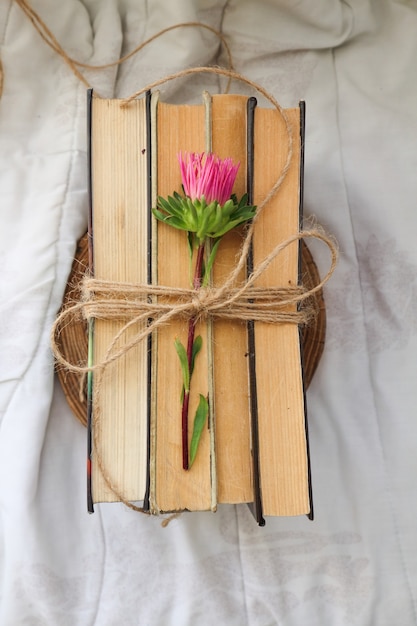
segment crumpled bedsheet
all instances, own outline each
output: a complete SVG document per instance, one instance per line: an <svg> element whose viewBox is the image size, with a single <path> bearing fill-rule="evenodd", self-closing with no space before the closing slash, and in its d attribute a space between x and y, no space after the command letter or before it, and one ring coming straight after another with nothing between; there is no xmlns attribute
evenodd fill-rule
<svg viewBox="0 0 417 626"><path fill-rule="evenodd" d="M294 106L303 98L307 105L305 184L305 215L314 216L339 242L341 260L325 292L328 326L325 351L307 395L315 512L315 522L304 517L268 519L265 529L257 527L247 506L220 506L218 513L186 513L162 529L159 519L139 515L118 504L96 506L96 514L88 516L85 501L86 431L74 418L55 379L49 331L60 305L78 239L87 227L86 88L46 44L14 1L0 3L0 37L4 84L0 108L0 626L208 626L222 624L229 626L414 626L417 622L416 444L417 264L417 80L417 12L415 3L405 0L301 0L295 3L272 0L82 0L33 0L32 5L69 55L89 64L112 62L160 29L176 23L199 20L221 31L229 43L237 70L265 87L285 106ZM125 97L157 78L191 66L227 62L218 39L206 30L186 28L168 33L120 66L83 74L99 95ZM217 77L205 76L163 86L163 96L172 101L192 101L205 85L214 92L222 85ZM327 252L312 245L314 257L323 274L328 266Z"/></svg>

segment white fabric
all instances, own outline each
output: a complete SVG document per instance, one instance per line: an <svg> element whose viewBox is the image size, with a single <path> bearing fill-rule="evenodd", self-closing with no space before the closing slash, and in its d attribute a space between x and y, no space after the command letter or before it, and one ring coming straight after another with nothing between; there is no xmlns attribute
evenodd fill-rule
<svg viewBox="0 0 417 626"><path fill-rule="evenodd" d="M103 505L90 517L85 506L85 431L74 419L54 378L48 331L59 307L78 237L86 227L87 199L86 184L85 90L58 56L48 48L15 3L5 0L0 5L1 56L5 77L0 107L1 226L0 231L0 524L0 626L174 625L287 626L414 626L417 622L416 444L417 262L416 230L417 164L417 10L412 0L302 0L296 3L273 0L105 0L34 0L33 5L67 51L87 63L112 61L164 26L197 19L222 30L230 44L237 69L267 87L286 107L307 100L305 214L313 214L338 238L341 254L337 272L326 290L328 326L325 352L308 394L311 454L316 518L268 519L266 528L257 528L246 506L222 506L216 514L186 514L163 530L158 520L129 512L120 505ZM100 95L126 96L150 81L187 66L225 61L216 38L208 32L186 29L169 33L120 68L85 74ZM216 85L216 80L207 76L164 87L165 96L182 101L196 97L204 84ZM326 269L326 254L313 248L321 271Z"/></svg>

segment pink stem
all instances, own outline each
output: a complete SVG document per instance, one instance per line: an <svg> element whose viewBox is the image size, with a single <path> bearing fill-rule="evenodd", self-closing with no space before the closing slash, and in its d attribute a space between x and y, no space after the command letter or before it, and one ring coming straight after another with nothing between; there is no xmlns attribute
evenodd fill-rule
<svg viewBox="0 0 417 626"><path fill-rule="evenodd" d="M188 425L189 403L190 390L184 390L184 395L183 399L181 416L182 422L182 449L183 469L188 471L189 465L188 438ZM201 243L198 248L197 253L196 263L193 280L193 286L196 290L200 289L202 282L202 272L204 256L204 243ZM190 374L190 382L191 380L191 369L192 355L195 333L196 321L194 317L189 320L187 346L187 357Z"/></svg>

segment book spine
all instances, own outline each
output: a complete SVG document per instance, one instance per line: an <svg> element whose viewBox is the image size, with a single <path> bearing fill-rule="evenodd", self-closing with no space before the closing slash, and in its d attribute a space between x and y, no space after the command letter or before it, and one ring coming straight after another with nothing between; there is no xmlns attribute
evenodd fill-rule
<svg viewBox="0 0 417 626"><path fill-rule="evenodd" d="M301 366L303 374L304 415L305 421L306 444L307 458L308 488L310 509L307 515L308 519L314 520L314 511L312 486L311 463L308 424L308 414L306 392L306 382L304 360L303 340L301 326L299 332L300 350ZM299 229L302 230L304 213L304 170L305 148L305 132L306 106L304 101L299 101L300 117L300 167L299 190ZM302 284L303 265L302 262L302 247L303 243L300 239L299 247L298 284Z"/></svg>
<svg viewBox="0 0 417 626"><path fill-rule="evenodd" d="M256 371L255 330L255 324L252 319L247 323L248 345L249 392L251 424L251 446L253 470L253 484L254 500L250 507L259 526L265 526L265 521L262 511L262 502L260 486L260 475L259 442L257 390ZM247 108L247 184L248 204L253 204L254 200L254 118L257 102L256 98L253 97L248 99ZM253 271L253 244L251 244L247 261L247 275L249 276Z"/></svg>
<svg viewBox="0 0 417 626"><path fill-rule="evenodd" d="M175 348L176 341L186 344L189 330L188 323L182 319L172 319L169 324L159 327L156 332L157 350L153 380L154 392L153 423L153 447L151 458L153 478L151 482L151 509L153 513L188 510L209 510L213 508L213 472L212 436L208 428L204 428L200 441L197 455L191 468L184 471L184 435L181 408L181 391L183 384L180 365ZM166 198L175 192L181 192L181 174L178 165L178 154L188 152L204 152L206 148L206 135L207 113L204 104L178 106L160 102L155 108L154 114L155 120L154 142L156 187L155 192L155 203L158 196ZM186 233L158 222L156 250L156 282L161 286L189 288L190 256ZM193 372L190 395L189 422L189 440L197 407L199 393L205 397L209 395L208 382L209 354L207 350L209 339L206 321L197 321L196 336L201 335L204 349L199 352Z"/></svg>
<svg viewBox="0 0 417 626"><path fill-rule="evenodd" d="M207 356L208 378L208 421L210 440L210 463L211 485L211 510L216 511L218 499L217 480L216 445L216 436L215 413L216 412L215 399L214 368L214 334L213 321L210 317L207 321ZM203 100L205 108L205 133L206 153L211 153L213 149L212 142L212 97L206 90L203 94ZM208 243L207 256L210 251L211 244ZM212 272L210 278L212 281Z"/></svg>
<svg viewBox="0 0 417 626"><path fill-rule="evenodd" d="M257 359L258 415L260 450L260 484L262 496L263 514L273 516L306 514L310 509L309 499L303 385L300 358L299 330L295 324L286 322L272 325L257 321L256 328L256 352L263 357ZM286 177L276 194L268 201L258 219L254 236L254 264L258 264L270 253L279 242L284 242L298 232L299 226L300 140L299 130L300 113L299 108L286 110L284 114L270 109L257 109L255 123L255 201L258 205L267 195L285 165L289 150L288 131L292 136L292 158ZM262 287L298 285L299 245L295 242L283 250L269 265L257 282L257 286ZM294 304L288 309L293 312Z"/></svg>
<svg viewBox="0 0 417 626"><path fill-rule="evenodd" d="M147 221L147 280L148 284L152 284L152 274L153 270L152 261L153 257L152 252L153 245L152 230L152 208L153 204L152 183L152 126L151 115L152 111L151 96L151 92L149 91L145 95L146 107L146 142L147 164L147 212L148 216ZM143 508L147 513L150 509L150 469L151 439L152 387L151 383L152 377L152 363L153 345L152 335L150 334L147 339L147 425L146 466L146 481Z"/></svg>
<svg viewBox="0 0 417 626"><path fill-rule="evenodd" d="M93 98L91 106L91 151L90 164L92 183L92 213L93 257L91 264L96 279L115 284L120 283L142 284L147 282L149 246L148 236L149 182L146 99L136 101L126 108L122 108L119 101ZM94 338L90 344L95 364L105 363L116 337L121 351L116 361L109 363L95 375L92 396L91 426L92 440L91 457L92 461L91 494L93 502L127 501L143 503L147 489L148 477L147 464L149 441L148 428L149 362L147 341L135 343L135 337L146 328L146 322L139 320L137 325L120 319L99 317L94 321Z"/></svg>
<svg viewBox="0 0 417 626"><path fill-rule="evenodd" d="M148 465L149 487L148 501L150 510L153 514L157 514L158 510L156 502L156 431L157 397L158 339L158 332L152 333L152 342L150 386L149 429L149 461ZM150 190L150 201L151 207L155 207L157 203L157 164L158 154L157 131L157 114L159 98L159 91L154 91L151 96L149 105L150 123L150 131L149 136L151 148L149 152L150 162L150 177L151 181ZM152 284L158 284L158 235L157 224L155 220L149 219L149 237L151 242L151 258L148 263L148 267L151 271L150 279Z"/></svg>
<svg viewBox="0 0 417 626"><path fill-rule="evenodd" d="M249 392L248 377L248 343L246 322L226 319L216 319L214 323L214 344L216 419L216 440L218 495L219 503L249 503L253 501L253 489ZM240 165L233 191L239 199L247 192L247 96L234 94L235 95L213 95L213 151L221 158L230 158ZM236 267L236 260L240 254L245 231L243 227L231 230L222 238L213 268L213 279L216 286L222 285L229 277ZM246 272L244 267L234 283L233 288L245 280Z"/></svg>
<svg viewBox="0 0 417 626"><path fill-rule="evenodd" d="M87 89L87 150L88 172L88 257L89 271L90 275L94 276L93 255L93 231L92 188L92 149L92 113L93 93L93 89ZM87 509L89 513L93 513L94 509L92 493L92 400L93 374L90 370L87 374ZM88 356L87 361L88 367L91 367L93 360L94 320L90 319L88 323Z"/></svg>

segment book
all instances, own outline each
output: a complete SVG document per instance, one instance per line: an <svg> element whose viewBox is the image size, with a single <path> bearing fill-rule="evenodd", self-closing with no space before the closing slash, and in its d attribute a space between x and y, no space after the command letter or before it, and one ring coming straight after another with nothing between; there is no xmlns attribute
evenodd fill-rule
<svg viewBox="0 0 417 626"><path fill-rule="evenodd" d="M299 332L296 325L283 323L273 325L257 321L255 333L260 475L263 514L276 516L310 514L312 506L310 489L308 443L306 433L306 413ZM293 133L293 158L287 175L278 192L264 208L256 225L253 243L254 265L262 261L280 241L284 241L300 229L301 157L300 109L287 109L286 113ZM254 145L254 202L260 202L265 198L284 166L287 147L285 122L276 110L259 108L255 114ZM258 286L263 287L297 285L299 277L300 242L294 242L279 254L259 279Z"/></svg>
<svg viewBox="0 0 417 626"><path fill-rule="evenodd" d="M184 344L187 337L187 321L174 319L169 325L158 328L153 356L155 364L154 389L154 408L152 418L154 426L151 467L151 511L156 512L187 510L208 510L216 507L215 483L211 482L215 475L214 454L209 429L205 427L199 446L199 451L191 470L185 471L182 465L181 426L180 415L181 409L180 394L182 387L181 369L174 348L175 339L180 338ZM193 105L173 105L158 101L154 108L154 139L153 146L154 164L154 207L158 196L167 197L175 191L181 192L181 179L177 155L182 152L203 152L207 150L207 126L209 122L210 102ZM186 233L157 222L154 241L156 255L154 281L161 285L189 288L189 255ZM198 323L196 333L202 337L203 348L199 354L193 374L192 386L204 395L208 394L208 342L207 323ZM194 415L198 394L191 394L190 407L190 417Z"/></svg>
<svg viewBox="0 0 417 626"><path fill-rule="evenodd" d="M183 470L181 460L180 396L182 385L181 372L174 347L176 337L186 338L186 321L177 318L158 328L147 341L141 342L107 368L92 398L90 428L92 471L90 502L137 501L153 513L189 510L215 510L218 504L254 503L254 514L261 525L265 516L311 514L312 510L310 475L300 341L297 325L210 319L197 323L203 346L193 373L192 387L208 397L210 409L207 427L203 431L196 460L190 470ZM150 283L174 287L189 287L188 248L185 233L156 222L151 213L158 197L181 193L181 181L177 158L179 152L210 152L241 162L234 190L238 197L249 190L255 204L261 203L281 172L286 156L287 128L278 111L257 106L254 100L241 95L204 95L200 105L173 105L162 102L156 93L122 107L121 101L96 98L90 95L91 147L92 265L95 277L122 283ZM261 213L255 228L250 261L255 267L278 243L299 231L302 184L302 109L286 110L294 138L294 154L285 182ZM279 255L256 283L262 287L294 285L298 282L299 246L296 241ZM212 273L212 284L220 285L234 268L245 233L244 226L228 233L221 241ZM95 320L92 334L95 364L105 358L107 348L127 320ZM120 348L148 323L142 322L119 338ZM194 414L197 400L193 397L190 416Z"/></svg>
<svg viewBox="0 0 417 626"><path fill-rule="evenodd" d="M148 109L146 99L137 100L130 108L121 109L119 101L92 97L90 92L89 108L91 133L90 138L91 216L90 235L92 242L92 264L94 277L120 283L146 283L148 279L149 239L148 152ZM144 501L147 489L148 459L149 371L147 342L142 342L119 358L114 366L107 368L97 390L97 375L93 376L94 397L93 401L94 439L97 445L91 445L92 478L92 502L118 501L121 496L128 501ZM108 347L126 321L95 319L94 324L93 361L98 364L105 358ZM118 343L121 350L139 329L131 327Z"/></svg>
<svg viewBox="0 0 417 626"><path fill-rule="evenodd" d="M214 370L217 474L219 503L248 503L253 501L253 467L251 449L251 432L248 378L248 341L246 323L228 320L217 320L214 325L213 333L215 365ZM230 157L240 165L234 189L235 194L240 198L247 190L247 95L214 95L212 105L212 151L222 158ZM227 233L220 244L213 270L213 284L222 284L234 267L242 244L244 229L240 228ZM242 281L246 278L244 270L238 278Z"/></svg>

